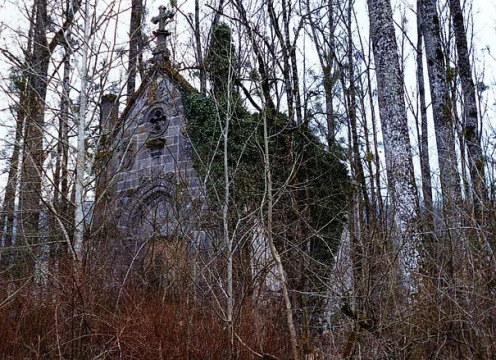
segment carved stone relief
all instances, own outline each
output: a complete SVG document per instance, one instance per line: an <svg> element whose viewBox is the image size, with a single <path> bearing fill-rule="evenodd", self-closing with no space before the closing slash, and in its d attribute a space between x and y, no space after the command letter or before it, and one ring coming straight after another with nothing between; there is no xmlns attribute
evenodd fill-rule
<svg viewBox="0 0 496 360"><path fill-rule="evenodd" d="M148 110L144 113L143 121L149 132L149 137L154 138L163 136L165 134L170 122L170 116L167 109L167 104L163 103L157 103L150 106Z"/></svg>

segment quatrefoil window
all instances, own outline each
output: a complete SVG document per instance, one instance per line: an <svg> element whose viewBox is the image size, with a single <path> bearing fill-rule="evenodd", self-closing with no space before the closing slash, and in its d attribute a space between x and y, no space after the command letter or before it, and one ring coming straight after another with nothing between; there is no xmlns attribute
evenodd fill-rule
<svg viewBox="0 0 496 360"><path fill-rule="evenodd" d="M145 117L145 123L149 124L150 131L150 135L154 136L159 136L164 134L169 124L169 120L166 112L161 104L153 106L149 109Z"/></svg>
<svg viewBox="0 0 496 360"><path fill-rule="evenodd" d="M162 123L163 123L167 120L167 116L165 114L162 109L158 108L156 109L155 109L151 112L149 121L153 124L153 131L160 131Z"/></svg>

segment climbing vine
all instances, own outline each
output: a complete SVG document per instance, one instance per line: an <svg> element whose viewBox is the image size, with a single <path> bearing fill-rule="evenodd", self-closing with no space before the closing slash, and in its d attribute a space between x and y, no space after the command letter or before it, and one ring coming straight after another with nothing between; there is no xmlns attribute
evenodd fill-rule
<svg viewBox="0 0 496 360"><path fill-rule="evenodd" d="M285 114L266 109L264 114L269 126L270 167L273 175L274 203L274 239L285 263L290 288L304 292L320 292L325 288L332 262L339 245L344 225L350 183L346 167L343 163L339 149L328 150L307 125L298 126L290 121ZM193 91L183 91L183 105L188 125L188 134L194 147L194 165L199 175L206 179L209 206L220 208L223 203L225 181L224 174L224 130L228 119L229 125L227 158L231 192L231 220L239 228L239 224L255 219L265 207L266 193L262 114L249 112L244 106L236 87L237 78L232 67L233 61L227 58L233 55L229 28L221 24L213 32L211 46L207 60L212 87L211 98ZM316 301L309 301L315 307Z"/></svg>
<svg viewBox="0 0 496 360"><path fill-rule="evenodd" d="M279 221L280 246L286 243L283 238L288 236L292 222L296 223L304 217L305 226L299 228L311 239L313 255L317 260L328 265L337 249L344 224L349 183L346 167L342 162L340 153L327 151L318 138L306 126L290 127L284 114L275 114L270 119L270 156L275 189L279 200L276 205L275 214ZM234 207L241 209L252 209L263 202L265 187L265 178L262 148L262 125L259 114L251 114L240 106L232 115L228 143L228 158ZM212 99L197 93L191 93L183 95L183 103L188 124L188 133L194 148L194 166L201 177L208 177L207 185L210 202L222 203L224 181L223 174L223 149L221 145L223 121L220 110L221 106Z"/></svg>

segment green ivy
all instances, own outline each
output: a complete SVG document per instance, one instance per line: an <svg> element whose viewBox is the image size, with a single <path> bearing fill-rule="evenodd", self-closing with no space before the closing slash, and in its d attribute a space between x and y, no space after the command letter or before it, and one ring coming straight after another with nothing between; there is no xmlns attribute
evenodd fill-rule
<svg viewBox="0 0 496 360"><path fill-rule="evenodd" d="M270 135L270 158L277 201L275 212L280 228L276 233L284 237L291 231L283 228L290 226L290 222L298 223L301 216L306 216L304 232L311 238L311 248L315 258L328 264L337 248L344 225L349 184L349 179L345 165L341 162L341 154L337 152L329 152L314 134L306 126L290 127L285 116L280 113L269 118ZM239 104L231 115L228 140L228 161L232 192L231 202L235 207L252 209L262 203L265 189L265 177L263 155L263 126L259 114L250 114ZM225 125L225 114L221 111L222 105L207 97L197 93L190 93L183 96L183 103L188 123L188 134L195 150L194 166L201 177L208 176L208 192L210 201L222 204L224 191L224 172L223 129ZM278 243L283 244L283 238Z"/></svg>
<svg viewBox="0 0 496 360"><path fill-rule="evenodd" d="M317 136L305 125L297 126L288 120L285 114L267 111L266 116L269 129L270 166L273 175L274 203L274 238L286 264L286 269L291 269L294 263L304 264L293 270L288 270L291 288L299 288L303 282L314 291L322 290L339 244L344 225L350 182L345 164L341 160L343 156L338 148L326 149ZM210 49L207 63L213 87L213 98L191 91L183 91L183 104L188 125L188 133L194 148L194 166L200 177L207 178L207 192L210 207L220 209L224 200L224 147L223 132L228 119L229 123L227 160L231 190L231 221L237 224L252 211L256 213L260 206L265 206L266 192L262 117L259 113L252 114L247 111L235 88L236 75L230 67L235 62L225 58L233 56L230 30L224 25L219 25L212 33L214 47ZM300 261L303 253L315 260L307 263Z"/></svg>

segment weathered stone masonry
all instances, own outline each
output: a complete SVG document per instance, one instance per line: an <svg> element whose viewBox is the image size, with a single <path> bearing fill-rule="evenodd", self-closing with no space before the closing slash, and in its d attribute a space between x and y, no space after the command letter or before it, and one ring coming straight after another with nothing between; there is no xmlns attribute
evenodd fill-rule
<svg viewBox="0 0 496 360"><path fill-rule="evenodd" d="M193 205L193 199L200 199L200 182L194 170L191 155L191 143L188 137L186 127L180 92L170 79L160 75L145 86L145 90L138 96L131 108L121 119L121 129L114 140L113 146L115 150L111 166L112 170L115 174L115 194L117 199L116 210L119 214L117 224L124 237L130 234L137 235L145 230L143 225L155 226L155 229L146 229L145 236L151 231L160 232L160 224L149 222L154 221L180 222L183 229L186 221L191 224L195 215ZM152 207L158 206L163 209L164 205L158 202L166 202L169 208L167 218L163 218L164 214L154 213L155 219L145 219L147 211L153 211ZM149 221L145 225L138 222ZM180 199L181 205L175 204Z"/></svg>
<svg viewBox="0 0 496 360"><path fill-rule="evenodd" d="M206 207L202 184L193 167L191 142L187 133L187 123L183 109L182 98L182 91L194 91L172 67L166 54L162 53L155 56L147 76L124 110L119 119L112 120L112 116L106 116L102 105L102 132L105 134L101 153L106 154L107 160L102 166L100 177L106 178L106 184L97 185L97 195L107 193L100 200L104 205L96 213L102 228L111 229L111 237L119 242L118 247L125 255L124 259L146 256L147 248L155 244L182 243L188 248L205 249L208 243L202 222Z"/></svg>

